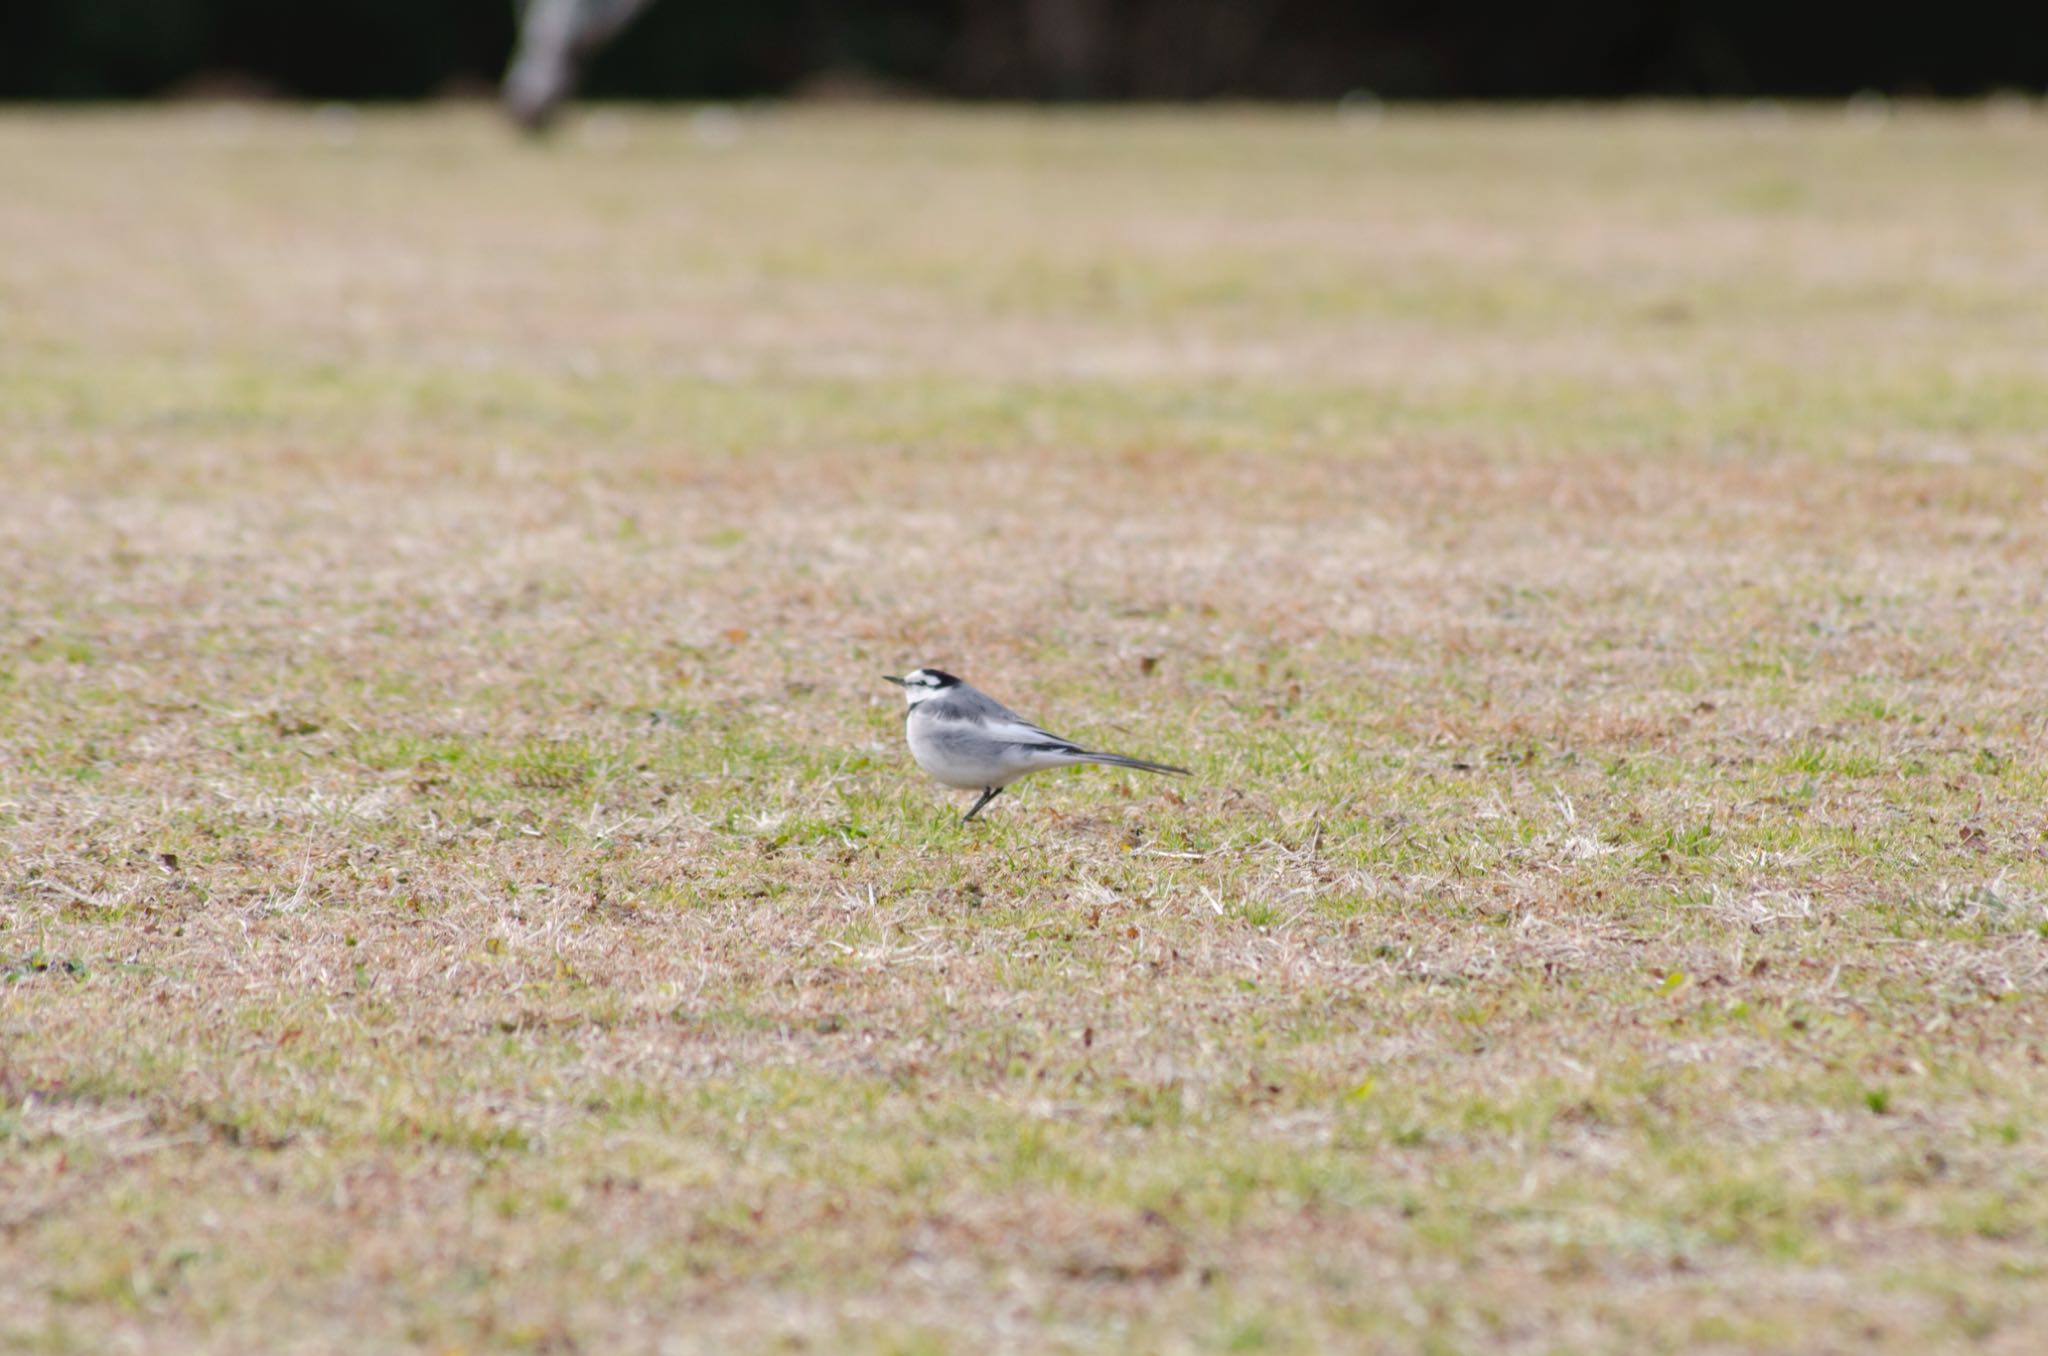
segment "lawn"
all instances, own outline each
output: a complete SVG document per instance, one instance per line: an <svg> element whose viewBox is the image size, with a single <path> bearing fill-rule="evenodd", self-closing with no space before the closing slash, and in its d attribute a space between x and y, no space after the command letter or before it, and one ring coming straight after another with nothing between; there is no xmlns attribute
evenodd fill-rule
<svg viewBox="0 0 2048 1356"><path fill-rule="evenodd" d="M29 1351L1310 1352L2037 1351L2048 1304L2048 113L2014 102L1944 109L1058 113L872 108L582 112L549 144L521 144L480 109L0 112L0 1347ZM961 673L1066 736L1195 768L1186 782L1099 768L1028 779L975 821L908 762L893 674L926 662Z"/></svg>

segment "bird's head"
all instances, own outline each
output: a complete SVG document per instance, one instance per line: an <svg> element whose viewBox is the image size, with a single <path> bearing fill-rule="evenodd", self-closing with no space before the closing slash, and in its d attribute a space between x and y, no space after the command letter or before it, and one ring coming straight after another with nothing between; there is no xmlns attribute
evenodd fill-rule
<svg viewBox="0 0 2048 1356"><path fill-rule="evenodd" d="M904 690L907 703L912 706L950 688L961 686L961 680L945 672L931 668L918 668L901 677L883 675L885 680L901 686Z"/></svg>

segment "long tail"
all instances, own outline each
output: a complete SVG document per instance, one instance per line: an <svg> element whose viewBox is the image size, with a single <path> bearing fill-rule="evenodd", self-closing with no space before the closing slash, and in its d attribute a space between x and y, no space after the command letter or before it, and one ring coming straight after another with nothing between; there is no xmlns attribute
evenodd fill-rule
<svg viewBox="0 0 2048 1356"><path fill-rule="evenodd" d="M1192 772L1183 768L1123 755L1082 750L1076 750L1073 755L1076 761L1103 765L1123 767L1157 773L1182 776L1191 776Z"/></svg>

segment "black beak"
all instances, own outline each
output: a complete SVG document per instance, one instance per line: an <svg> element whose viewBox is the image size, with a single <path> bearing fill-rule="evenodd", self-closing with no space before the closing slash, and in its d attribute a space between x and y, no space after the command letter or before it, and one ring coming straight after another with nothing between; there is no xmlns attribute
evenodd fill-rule
<svg viewBox="0 0 2048 1356"><path fill-rule="evenodd" d="M906 680L900 677L884 674L884 680L900 686L906 686Z"/></svg>

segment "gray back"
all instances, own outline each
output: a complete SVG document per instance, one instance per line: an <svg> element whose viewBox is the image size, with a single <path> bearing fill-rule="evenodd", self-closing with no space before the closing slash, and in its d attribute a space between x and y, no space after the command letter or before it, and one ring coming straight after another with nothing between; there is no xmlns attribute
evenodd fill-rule
<svg viewBox="0 0 2048 1356"><path fill-rule="evenodd" d="M968 684L960 683L924 700L909 710L924 712L941 720L962 720L980 723L1007 721L1026 723L1015 713L993 698Z"/></svg>

